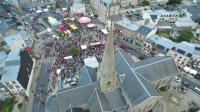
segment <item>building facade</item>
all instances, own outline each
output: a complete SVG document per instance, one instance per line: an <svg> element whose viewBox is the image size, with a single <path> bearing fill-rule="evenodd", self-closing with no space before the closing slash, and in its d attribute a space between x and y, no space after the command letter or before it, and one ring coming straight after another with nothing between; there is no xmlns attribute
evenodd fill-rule
<svg viewBox="0 0 200 112"><path fill-rule="evenodd" d="M135 6L138 4L138 0L121 0L120 5L122 7Z"/></svg>
<svg viewBox="0 0 200 112"><path fill-rule="evenodd" d="M108 20L110 16L114 15L118 15L119 14L120 6L119 7L120 1L118 0L91 0L90 2L91 6L95 9L97 14L98 14L98 18L101 22L106 23L107 23Z"/></svg>

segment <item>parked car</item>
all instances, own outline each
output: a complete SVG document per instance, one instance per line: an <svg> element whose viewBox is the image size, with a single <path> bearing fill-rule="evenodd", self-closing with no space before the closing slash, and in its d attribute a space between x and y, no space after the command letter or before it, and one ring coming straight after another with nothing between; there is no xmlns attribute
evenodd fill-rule
<svg viewBox="0 0 200 112"><path fill-rule="evenodd" d="M172 79L175 81L179 83L181 82L181 79L177 76L176 76Z"/></svg>
<svg viewBox="0 0 200 112"><path fill-rule="evenodd" d="M189 88L190 84L188 82L182 81L182 85L183 85L188 88Z"/></svg>

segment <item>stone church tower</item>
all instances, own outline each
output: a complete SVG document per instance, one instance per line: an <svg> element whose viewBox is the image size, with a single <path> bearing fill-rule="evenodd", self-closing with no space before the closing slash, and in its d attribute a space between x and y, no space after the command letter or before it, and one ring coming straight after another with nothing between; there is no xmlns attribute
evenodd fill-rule
<svg viewBox="0 0 200 112"><path fill-rule="evenodd" d="M102 91L104 93L115 89L116 87L116 76L115 72L114 55L114 51L113 34L113 24L111 21L111 25L109 33L107 37L107 43L105 47L105 50L103 56L102 61L99 68L97 72L97 77L98 81L100 81L101 92Z"/></svg>

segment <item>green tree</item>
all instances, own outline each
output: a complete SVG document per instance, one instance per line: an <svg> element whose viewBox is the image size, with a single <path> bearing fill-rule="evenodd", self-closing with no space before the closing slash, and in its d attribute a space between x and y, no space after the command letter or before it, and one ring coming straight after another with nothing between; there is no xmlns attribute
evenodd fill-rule
<svg viewBox="0 0 200 112"><path fill-rule="evenodd" d="M181 4L182 0L168 0L167 5L174 5Z"/></svg>
<svg viewBox="0 0 200 112"><path fill-rule="evenodd" d="M190 42L191 40L194 36L191 30L187 29L185 30L179 31L180 35L179 33L179 36L177 36L176 41L178 42L187 41L185 42Z"/></svg>
<svg viewBox="0 0 200 112"><path fill-rule="evenodd" d="M15 100L15 97L12 98L8 99L7 99L4 101L0 101L0 112L12 112L12 109L14 105L15 104L18 102Z"/></svg>
<svg viewBox="0 0 200 112"><path fill-rule="evenodd" d="M146 0L144 0L140 3L144 6L150 5L150 2Z"/></svg>
<svg viewBox="0 0 200 112"><path fill-rule="evenodd" d="M78 56L79 54L79 49L75 47L71 47L70 49L69 47L69 54L73 56Z"/></svg>

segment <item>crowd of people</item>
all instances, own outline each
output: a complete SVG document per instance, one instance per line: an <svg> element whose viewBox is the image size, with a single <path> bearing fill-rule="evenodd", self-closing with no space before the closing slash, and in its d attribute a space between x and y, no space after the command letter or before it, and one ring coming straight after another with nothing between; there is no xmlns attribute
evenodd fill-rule
<svg viewBox="0 0 200 112"><path fill-rule="evenodd" d="M58 38L50 38L46 39L44 46L45 50L45 57L51 56L49 57L54 57L54 61L50 69L48 70L50 74L54 74L55 78L56 77L60 74L61 78L62 81L67 78L73 78L75 75L80 69L84 64L84 59L95 56L96 57L98 62L101 62L105 45L100 44L98 45L91 46L90 43L101 41L101 39L105 39L105 35L101 34L100 36L100 30L96 27L92 28L88 28L86 25L82 25L77 22L74 21L73 24L76 24L78 28L78 30L76 31L72 31L72 36L70 36L63 38L62 37ZM65 59L65 57L71 56L73 54L70 54L70 50L73 46L75 48L79 51L77 55L69 59ZM87 49L81 49L81 45L86 45L87 47ZM63 70L58 75L57 70L59 69Z"/></svg>

